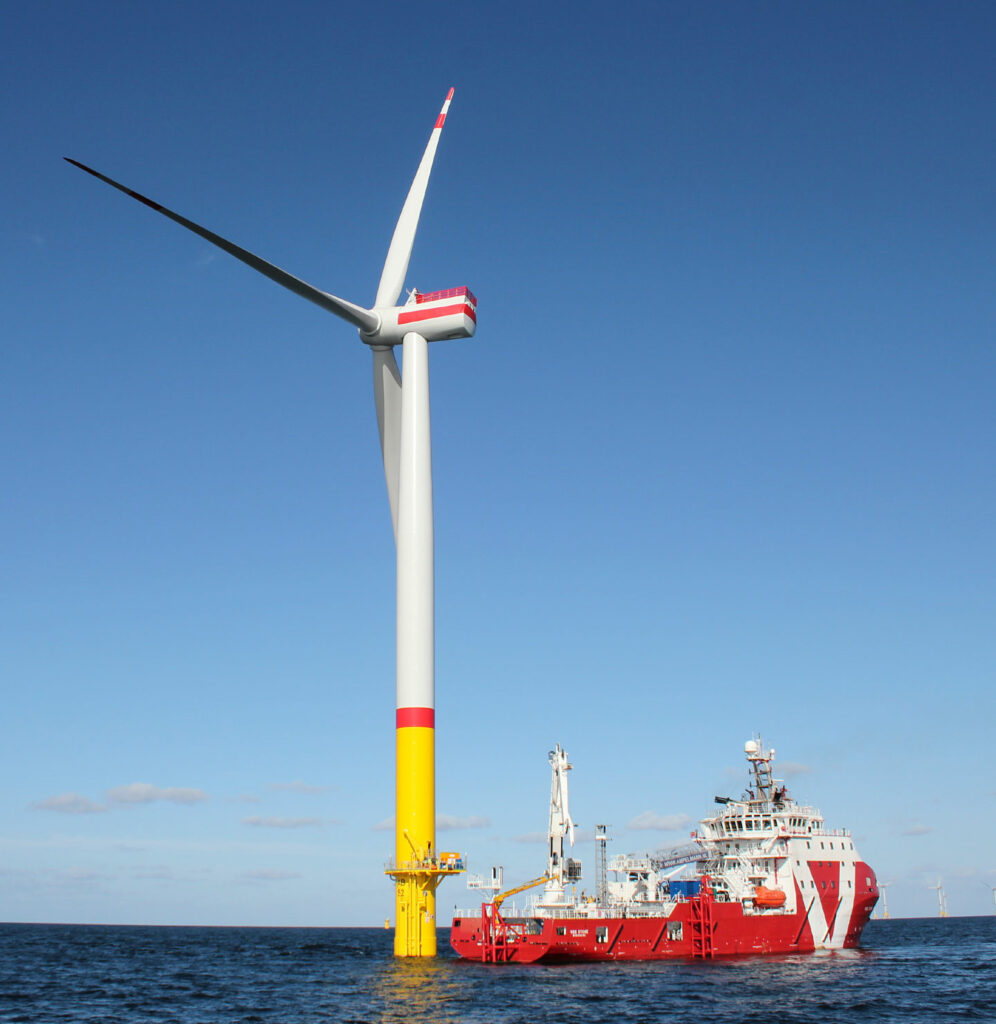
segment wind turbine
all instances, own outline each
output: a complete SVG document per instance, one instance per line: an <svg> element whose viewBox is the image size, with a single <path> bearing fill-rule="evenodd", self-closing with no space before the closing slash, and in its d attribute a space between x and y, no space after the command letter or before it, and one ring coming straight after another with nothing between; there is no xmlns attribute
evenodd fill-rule
<svg viewBox="0 0 996 1024"><path fill-rule="evenodd" d="M394 231L372 308L358 305L315 287L78 161L66 158L71 163L214 244L272 280L358 328L360 339L372 349L375 404L397 555L396 698L396 816L395 857L387 872L396 882L395 955L400 956L432 956L436 954L435 891L443 877L463 870L459 854L439 854L435 846L434 709L434 575L430 421L427 343L432 341L473 336L476 326L476 299L466 287L425 294L412 290L403 306L397 304L403 287L430 173L453 93L451 87L435 123ZM400 373L393 348L402 346L402 365Z"/></svg>
<svg viewBox="0 0 996 1024"><path fill-rule="evenodd" d="M882 919L889 919L889 914L887 904L887 899L886 890L893 882L886 883L878 882L878 888L882 897Z"/></svg>
<svg viewBox="0 0 996 1024"><path fill-rule="evenodd" d="M936 889L938 894L939 910L939 917L944 918L948 917L948 911L947 898L940 877L936 886L930 886L930 888Z"/></svg>
<svg viewBox="0 0 996 1024"><path fill-rule="evenodd" d="M994 903L994 913L996 913L996 886L990 884L984 881L980 880L980 884L987 888L991 890L992 895Z"/></svg>

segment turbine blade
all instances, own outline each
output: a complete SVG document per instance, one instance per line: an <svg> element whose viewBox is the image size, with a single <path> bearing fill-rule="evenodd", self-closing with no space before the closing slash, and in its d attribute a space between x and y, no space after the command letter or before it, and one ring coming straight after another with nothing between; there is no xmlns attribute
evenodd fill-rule
<svg viewBox="0 0 996 1024"><path fill-rule="evenodd" d="M448 93L431 134L395 229L384 266L375 301L375 307L394 306L397 302L404 284L422 206L437 147L448 109L454 92L452 87Z"/></svg>
<svg viewBox="0 0 996 1024"><path fill-rule="evenodd" d="M375 331L379 325L379 317L371 311L318 289L246 250L87 166L66 156L66 161L133 198L198 235L289 290L349 322L364 331Z"/></svg>
<svg viewBox="0 0 996 1024"><path fill-rule="evenodd" d="M373 379L376 411L393 529L397 539L398 503L398 494L400 482L400 458L402 383L393 348L375 348L373 350Z"/></svg>

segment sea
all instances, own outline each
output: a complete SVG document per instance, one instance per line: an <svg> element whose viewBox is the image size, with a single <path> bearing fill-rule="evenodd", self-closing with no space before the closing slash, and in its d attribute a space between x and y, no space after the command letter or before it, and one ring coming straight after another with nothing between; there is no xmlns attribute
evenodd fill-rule
<svg viewBox="0 0 996 1024"><path fill-rule="evenodd" d="M691 1024L834 1024L865 1021L939 1024L958 1021L996 1021L996 917L880 920L868 923L860 950L714 961L498 966L460 961L448 950L446 930L440 930L440 957L427 961L395 960L391 933L380 928L235 928L22 924L0 925L0 1021L45 1024L57 1022L175 1022L179 1024L258 1022L288 1024L394 1022L552 1022L687 1022Z"/></svg>

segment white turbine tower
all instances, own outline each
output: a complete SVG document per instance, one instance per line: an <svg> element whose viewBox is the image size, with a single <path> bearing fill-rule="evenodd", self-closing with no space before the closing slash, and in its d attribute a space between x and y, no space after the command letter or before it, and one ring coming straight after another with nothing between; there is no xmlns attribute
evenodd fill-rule
<svg viewBox="0 0 996 1024"><path fill-rule="evenodd" d="M317 288L77 161L66 160L207 240L286 288L357 327L360 339L372 349L375 403L397 555L396 857L388 873L396 880L396 916L395 953L401 956L430 956L436 953L435 890L442 877L463 870L457 854L440 855L435 845L434 756L434 574L430 428L427 343L432 341L473 336L476 325L476 300L466 287L420 295L413 290L404 305L397 305L403 287L432 165L453 92L451 88L433 129L395 229L372 307L365 308ZM399 373L393 347L402 345L402 367Z"/></svg>

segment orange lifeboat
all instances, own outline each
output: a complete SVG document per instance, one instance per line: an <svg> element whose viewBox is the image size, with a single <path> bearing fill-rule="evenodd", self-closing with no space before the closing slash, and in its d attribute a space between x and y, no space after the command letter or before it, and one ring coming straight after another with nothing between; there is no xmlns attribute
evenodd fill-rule
<svg viewBox="0 0 996 1024"><path fill-rule="evenodd" d="M783 906L786 900L786 893L780 889L770 889L763 886L757 886L755 889L754 902L756 906L763 908L777 908Z"/></svg>

